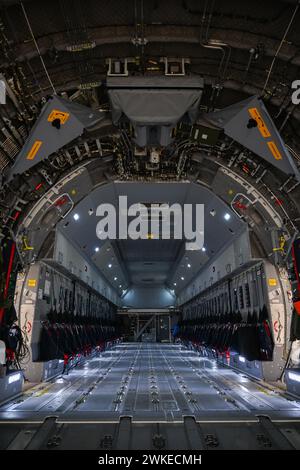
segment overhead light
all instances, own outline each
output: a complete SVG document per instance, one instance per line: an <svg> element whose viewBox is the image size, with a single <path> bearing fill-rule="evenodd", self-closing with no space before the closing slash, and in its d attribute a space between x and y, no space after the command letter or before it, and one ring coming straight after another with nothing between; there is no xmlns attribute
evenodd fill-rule
<svg viewBox="0 0 300 470"><path fill-rule="evenodd" d="M80 217L78 213L76 213L73 215L73 219L76 221L79 220Z"/></svg>
<svg viewBox="0 0 300 470"><path fill-rule="evenodd" d="M175 282L172 284L175 286L178 284Z"/></svg>
<svg viewBox="0 0 300 470"><path fill-rule="evenodd" d="M300 382L300 375L293 372L288 372L288 375L291 380L298 382Z"/></svg>
<svg viewBox="0 0 300 470"><path fill-rule="evenodd" d="M120 283L119 288L122 288L122 285Z"/></svg>
<svg viewBox="0 0 300 470"><path fill-rule="evenodd" d="M231 216L229 213L225 213L224 215L224 219L227 221L230 220Z"/></svg>
<svg viewBox="0 0 300 470"><path fill-rule="evenodd" d="M187 265L188 268L191 268L191 264L189 262Z"/></svg>
<svg viewBox="0 0 300 470"><path fill-rule="evenodd" d="M202 250L204 253L206 250L206 249L203 245Z"/></svg>
<svg viewBox="0 0 300 470"><path fill-rule="evenodd" d="M99 252L99 247L95 247L95 252Z"/></svg>
<svg viewBox="0 0 300 470"><path fill-rule="evenodd" d="M240 362L245 363L246 361L246 360L243 356L239 356L239 360Z"/></svg>
<svg viewBox="0 0 300 470"><path fill-rule="evenodd" d="M112 264L110 264L112 263L108 264L108 268L112 268Z"/></svg>
<svg viewBox="0 0 300 470"><path fill-rule="evenodd" d="M118 278L116 277L114 277L114 281L117 281Z"/></svg>
<svg viewBox="0 0 300 470"><path fill-rule="evenodd" d="M181 278L182 282L184 279L184 277L182 275Z"/></svg>

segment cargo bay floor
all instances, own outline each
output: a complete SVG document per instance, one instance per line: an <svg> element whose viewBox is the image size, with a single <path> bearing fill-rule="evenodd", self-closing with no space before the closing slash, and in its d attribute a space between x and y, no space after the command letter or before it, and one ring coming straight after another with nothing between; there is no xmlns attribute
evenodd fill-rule
<svg viewBox="0 0 300 470"><path fill-rule="evenodd" d="M0 449L203 449L300 449L300 402L276 388L266 387L255 379L235 370L219 365L215 360L203 358L179 345L143 343L123 343L77 366L67 375L61 376L28 390L22 395L0 407Z"/></svg>

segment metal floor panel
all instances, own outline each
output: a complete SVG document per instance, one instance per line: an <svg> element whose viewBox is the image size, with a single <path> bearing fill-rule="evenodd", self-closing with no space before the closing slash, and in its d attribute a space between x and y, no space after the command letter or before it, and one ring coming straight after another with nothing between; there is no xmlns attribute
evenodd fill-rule
<svg viewBox="0 0 300 470"><path fill-rule="evenodd" d="M214 360L201 358L195 353L182 348L178 345L161 344L125 343L78 366L67 375L59 377L50 382L34 388L15 400L0 407L0 418L12 416L22 418L22 414L26 411L26 416L42 414L59 416L63 414L75 416L95 412L98 417L103 413L110 413L114 416L128 414L134 417L144 413L160 416L166 414L197 415L203 412L241 412L245 414L269 413L274 411L282 413L292 411L300 418L300 402L286 398L281 391L268 389L243 374L217 364Z"/></svg>
<svg viewBox="0 0 300 470"><path fill-rule="evenodd" d="M65 375L35 387L16 399L0 407L0 448L29 448L56 447L55 435L59 443L58 448L73 448L70 442L76 442L76 432L81 428L81 448L98 448L102 445L111 448L155 448L163 444L169 450L176 444L177 449L209 448L213 447L224 448L300 448L300 401L293 400L278 389L265 388L260 382L234 370L217 364L214 360L201 358L195 353L178 345L164 344L124 343L78 366ZM96 436L90 438L89 429L97 430Z"/></svg>

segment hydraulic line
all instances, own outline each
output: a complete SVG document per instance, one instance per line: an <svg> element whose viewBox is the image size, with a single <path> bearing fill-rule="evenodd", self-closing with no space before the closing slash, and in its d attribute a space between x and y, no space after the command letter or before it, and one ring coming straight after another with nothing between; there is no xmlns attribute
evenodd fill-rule
<svg viewBox="0 0 300 470"><path fill-rule="evenodd" d="M56 95L57 93L53 83L49 74L42 56L38 45L31 27L25 8L22 2L21 3L21 7L29 30L36 49L48 80L52 89L54 94Z"/></svg>
<svg viewBox="0 0 300 470"><path fill-rule="evenodd" d="M299 8L300 2L299 0L293 12L292 16L283 36L281 41L278 47L271 63L264 86L262 90L262 95L265 91L268 83L274 66L275 62L284 42L285 42L286 37L293 23L296 14Z"/></svg>

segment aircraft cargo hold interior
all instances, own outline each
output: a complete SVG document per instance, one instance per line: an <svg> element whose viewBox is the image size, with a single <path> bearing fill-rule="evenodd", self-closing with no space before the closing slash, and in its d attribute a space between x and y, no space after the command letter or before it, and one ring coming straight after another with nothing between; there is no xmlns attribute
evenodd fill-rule
<svg viewBox="0 0 300 470"><path fill-rule="evenodd" d="M0 409L0 450L95 450L108 452L128 450L300 450L300 139L299 2L288 0L262 2L139 0L130 1L56 0L49 2L0 0Z"/></svg>

